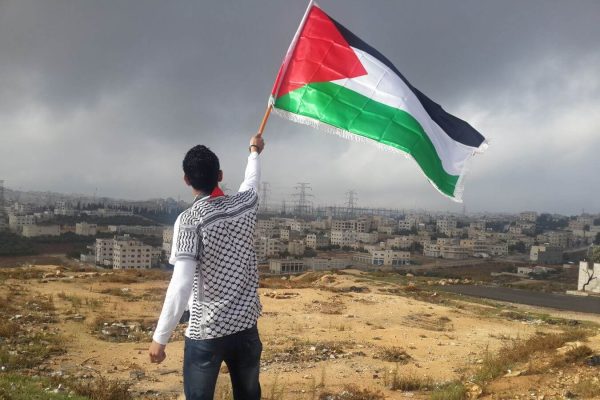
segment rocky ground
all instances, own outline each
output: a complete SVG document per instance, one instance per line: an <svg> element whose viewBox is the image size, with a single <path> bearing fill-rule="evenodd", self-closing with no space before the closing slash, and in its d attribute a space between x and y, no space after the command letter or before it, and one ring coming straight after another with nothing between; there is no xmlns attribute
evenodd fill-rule
<svg viewBox="0 0 600 400"><path fill-rule="evenodd" d="M465 283L460 279L440 281L388 273L369 273L350 270L334 274L307 274L289 279L273 278L262 279L260 293L264 311L258 325L264 347L261 380L264 399L430 399L519 399L600 398L600 365L595 355L600 354L600 317L593 315L575 315L456 297L435 292L432 288L438 284ZM181 398L182 324L167 347L167 359L160 365L148 363L147 349L152 331L160 310L169 275L158 271L128 272L103 272L92 270L76 270L48 265L0 270L0 310L3 326L0 330L0 397L11 398L7 379L19 375L40 378L46 392L90 394L98 382L115 392L124 391L120 397L172 399ZM222 367L217 398L230 399L227 369Z"/></svg>

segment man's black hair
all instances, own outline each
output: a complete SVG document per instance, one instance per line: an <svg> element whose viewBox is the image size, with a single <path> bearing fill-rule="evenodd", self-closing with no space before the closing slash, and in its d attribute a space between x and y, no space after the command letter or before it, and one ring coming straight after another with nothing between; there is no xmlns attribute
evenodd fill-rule
<svg viewBox="0 0 600 400"><path fill-rule="evenodd" d="M206 194L210 194L218 184L218 180L220 168L219 159L210 149L203 145L197 145L189 150L185 156L183 162L183 170L193 188Z"/></svg>

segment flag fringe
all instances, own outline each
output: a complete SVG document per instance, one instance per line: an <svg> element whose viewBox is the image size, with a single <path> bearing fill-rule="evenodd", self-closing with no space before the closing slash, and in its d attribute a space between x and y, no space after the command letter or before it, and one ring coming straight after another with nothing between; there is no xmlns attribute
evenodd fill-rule
<svg viewBox="0 0 600 400"><path fill-rule="evenodd" d="M379 149L384 151L402 155L406 158L413 160L417 165L418 169L439 193L453 201L458 203L462 203L462 197L464 189L464 180L470 169L470 165L474 155L483 153L487 149L488 145L487 140L476 149L474 149L473 154L466 160L457 182L455 189L454 196L450 196L440 190L434 182L426 176L416 161L410 154L390 146L378 142L372 139L355 134L349 132L313 118L308 117L277 108L273 106L273 112L279 116L294 122L310 126L326 133L335 135L351 141L373 145ZM270 105L275 104L272 95L269 100Z"/></svg>

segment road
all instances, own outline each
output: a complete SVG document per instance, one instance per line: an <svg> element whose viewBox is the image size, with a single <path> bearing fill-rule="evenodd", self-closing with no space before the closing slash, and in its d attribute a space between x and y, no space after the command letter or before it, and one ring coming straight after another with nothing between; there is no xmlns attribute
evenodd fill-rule
<svg viewBox="0 0 600 400"><path fill-rule="evenodd" d="M474 285L449 285L436 287L441 291L456 293L464 295L521 304L585 313L600 314L600 297L593 296L581 297L571 295L528 291L526 290L498 287Z"/></svg>

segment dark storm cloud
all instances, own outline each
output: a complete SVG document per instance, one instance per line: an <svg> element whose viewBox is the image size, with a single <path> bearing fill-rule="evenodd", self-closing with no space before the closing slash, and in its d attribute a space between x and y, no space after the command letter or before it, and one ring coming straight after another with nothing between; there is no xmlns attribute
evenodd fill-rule
<svg viewBox="0 0 600 400"><path fill-rule="evenodd" d="M258 127L276 71L307 3L301 1L177 1L0 1L0 175L10 187L90 193L94 190L116 197L188 196L180 177L180 160L187 147L202 141L221 155L228 186L233 189L241 179L247 137ZM487 153L476 158L466 183L465 200L470 210L516 210L528 208L567 212L593 207L589 200L600 195L594 171L600 169L597 153L600 121L593 115L600 106L600 49L598 44L600 5L597 1L370 1L323 1L319 3L327 12L387 56L419 88L454 113L468 120L493 142ZM289 194L296 181L310 181L319 204L343 203L344 192L351 188L359 191L361 204L400 207L424 206L440 209L461 209L435 193L412 161L338 139L273 117L267 126L264 178L272 183L274 202Z"/></svg>

